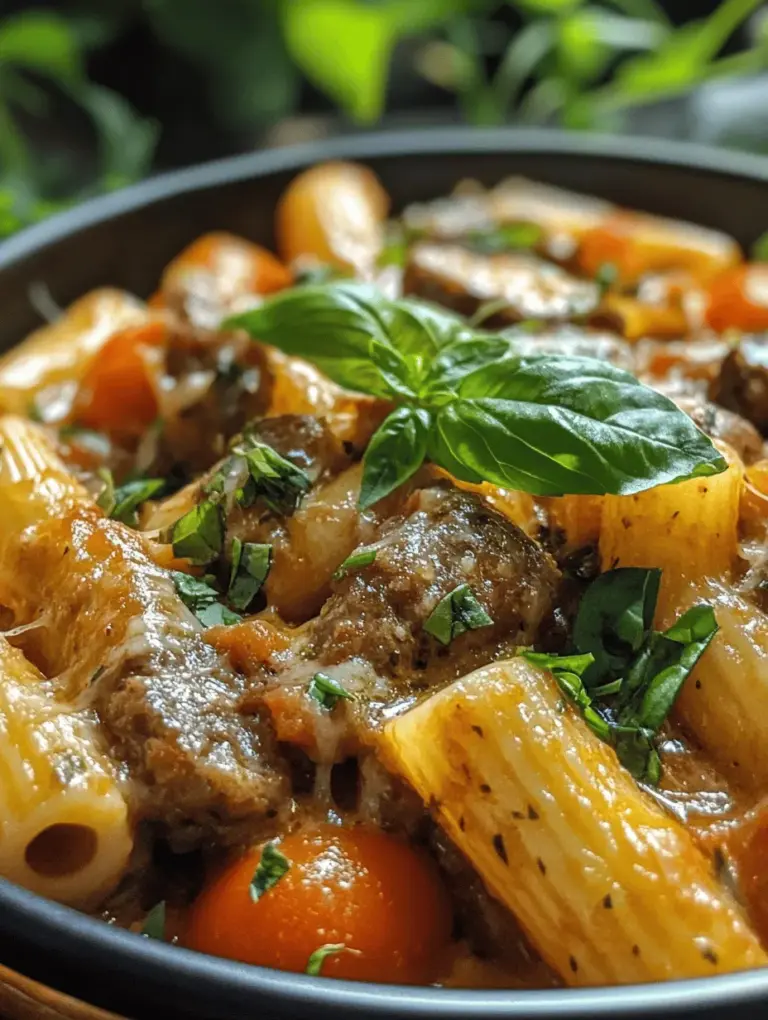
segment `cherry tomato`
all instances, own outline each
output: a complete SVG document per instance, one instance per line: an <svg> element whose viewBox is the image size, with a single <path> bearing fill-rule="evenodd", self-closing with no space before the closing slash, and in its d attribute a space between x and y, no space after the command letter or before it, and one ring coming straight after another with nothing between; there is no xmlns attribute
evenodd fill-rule
<svg viewBox="0 0 768 1020"><path fill-rule="evenodd" d="M291 866L281 879L254 903L248 889L261 858L261 847L251 851L227 868L205 888L193 905L183 943L198 951L283 970L305 972L311 954L323 945L342 944L353 951L326 957L321 974L341 978L398 983L431 983L440 973L441 955L448 949L451 931L451 908L435 868L429 860L404 843L380 831L361 827L349 828L323 824L285 837L276 844Z"/></svg>
<svg viewBox="0 0 768 1020"><path fill-rule="evenodd" d="M81 383L76 402L75 411L78 422L87 427L114 434L140 434L157 418L158 406L156 387L160 368L161 348L167 337L167 329L162 323L152 322L144 325L126 328L114 334L95 356Z"/></svg>
<svg viewBox="0 0 768 1020"><path fill-rule="evenodd" d="M721 274L713 282L709 290L706 321L711 328L719 332L732 328L750 332L756 332L768 329L768 264L750 264L736 267Z"/></svg>

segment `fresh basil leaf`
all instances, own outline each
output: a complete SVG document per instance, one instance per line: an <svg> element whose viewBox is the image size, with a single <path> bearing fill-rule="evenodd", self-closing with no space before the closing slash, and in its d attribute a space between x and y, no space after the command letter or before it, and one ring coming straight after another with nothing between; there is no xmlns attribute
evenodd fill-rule
<svg viewBox="0 0 768 1020"><path fill-rule="evenodd" d="M503 224L482 230L473 231L466 235L466 244L477 252L484 254L496 254L510 251L531 249L537 246L543 239L543 229L535 223L518 222Z"/></svg>
<svg viewBox="0 0 768 1020"><path fill-rule="evenodd" d="M186 514L175 523L171 531L171 540L175 557L187 558L194 564L204 565L212 562L219 556L222 550L224 534L224 523L222 507L211 500L205 500Z"/></svg>
<svg viewBox="0 0 768 1020"><path fill-rule="evenodd" d="M646 638L652 626L662 572L658 569L620 568L600 575L589 587L581 600L573 627L573 640L577 649L594 655L594 665L586 672L585 681L590 687L624 675Z"/></svg>
<svg viewBox="0 0 768 1020"><path fill-rule="evenodd" d="M369 547L361 547L347 557L333 573L333 580L341 580L349 574L365 568L374 563L377 555L377 549Z"/></svg>
<svg viewBox="0 0 768 1020"><path fill-rule="evenodd" d="M718 631L714 610L711 605L701 604L690 609L665 633L659 636L659 653L654 660L657 664L659 655L663 655L664 665L649 681L644 690L638 714L638 724L653 732L657 732L670 712L686 680Z"/></svg>
<svg viewBox="0 0 768 1020"><path fill-rule="evenodd" d="M428 400L431 391L455 387L469 374L485 367L496 365L512 351L512 344L509 338L499 335L490 334L473 336L469 334L443 347L435 359L422 387L422 393Z"/></svg>
<svg viewBox="0 0 768 1020"><path fill-rule="evenodd" d="M112 472L107 468L100 468L96 473L103 483L103 487L96 499L97 505L104 511L107 516L110 516L115 506L115 490Z"/></svg>
<svg viewBox="0 0 768 1020"><path fill-rule="evenodd" d="M354 695L349 692L337 681L323 672L318 672L311 679L308 688L309 695L323 707L330 710L334 707L340 699L347 700L355 700Z"/></svg>
<svg viewBox="0 0 768 1020"><path fill-rule="evenodd" d="M276 842L268 842L263 847L260 860L249 886L250 899L255 903L267 892L276 886L289 870L291 865L289 861L278 848Z"/></svg>
<svg viewBox="0 0 768 1020"><path fill-rule="evenodd" d="M349 278L349 274L337 267L330 264L318 261L304 265L295 273L295 281L297 286L320 285Z"/></svg>
<svg viewBox="0 0 768 1020"><path fill-rule="evenodd" d="M611 682L596 687L590 688L590 694L593 699L605 698L620 693L624 685L624 680L620 678Z"/></svg>
<svg viewBox="0 0 768 1020"><path fill-rule="evenodd" d="M358 282L337 282L284 290L265 301L259 306L229 318L221 324L224 329L242 328L256 339L276 346L286 353L308 359L340 385L386 399L405 393L404 369L391 342L381 315L392 306L375 288Z"/></svg>
<svg viewBox="0 0 768 1020"><path fill-rule="evenodd" d="M363 459L363 474L359 499L361 509L367 509L392 492L409 479L421 466L427 453L427 438L430 420L428 412L408 406L403 406L394 411L387 417L371 439Z"/></svg>
<svg viewBox="0 0 768 1020"><path fill-rule="evenodd" d="M165 941L166 913L166 903L164 899L155 904L147 914L141 929L141 934L146 937L162 941Z"/></svg>
<svg viewBox="0 0 768 1020"><path fill-rule="evenodd" d="M217 626L231 626L242 621L242 617L219 602L215 602L210 605L202 609L196 614L200 622L205 628L209 628Z"/></svg>
<svg viewBox="0 0 768 1020"><path fill-rule="evenodd" d="M321 946L310 955L307 965L305 973L312 976L320 976L323 964L328 957L340 954L346 952L355 952L342 943L336 944L328 944Z"/></svg>
<svg viewBox="0 0 768 1020"><path fill-rule="evenodd" d="M240 502L244 506L250 506L258 498L263 499L267 506L280 516L288 516L295 511L301 499L311 488L311 483L307 474L268 445L251 436L246 436L234 449L235 454L243 457L247 466L251 484L244 487Z"/></svg>
<svg viewBox="0 0 768 1020"><path fill-rule="evenodd" d="M408 378L414 388L418 388L432 366L440 350L450 343L471 339L472 334L458 317L441 309L413 300L403 300L391 305L382 311L382 316L390 343L405 360L409 371Z"/></svg>
<svg viewBox="0 0 768 1020"><path fill-rule="evenodd" d="M241 617L220 603L220 593L208 583L206 579L196 578L182 572L174 571L172 575L176 592L185 604L194 614L203 626L207 628L219 625L232 625L241 621Z"/></svg>
<svg viewBox="0 0 768 1020"><path fill-rule="evenodd" d="M231 568L227 597L228 601L235 609L246 610L260 590L268 575L272 564L272 546L268 544L244 543L237 537L233 539L230 552Z"/></svg>
<svg viewBox="0 0 768 1020"><path fill-rule="evenodd" d="M522 657L532 664L554 673L560 671L576 674L580 678L591 664L595 661L593 654L556 655L525 650L521 653Z"/></svg>
<svg viewBox="0 0 768 1020"><path fill-rule="evenodd" d="M450 446L454 459L472 473L504 487L522 489L536 495L585 494L631 494L661 484L723 472L727 465L712 443L672 401L638 382L634 377L608 363L587 357L511 357L468 374L457 388L461 399L440 409L435 424L443 443Z"/></svg>
<svg viewBox="0 0 768 1020"><path fill-rule="evenodd" d="M613 734L613 742L618 757L622 765L639 781L652 782L654 775L658 783L660 764L658 754L653 745L653 733L638 727L620 727Z"/></svg>
<svg viewBox="0 0 768 1020"><path fill-rule="evenodd" d="M128 525L135 527L137 522L137 511L140 505L150 499L162 490L165 484L163 479L153 479L149 478L130 481L114 490L114 506L110 513L112 518Z"/></svg>
<svg viewBox="0 0 768 1020"><path fill-rule="evenodd" d="M493 620L485 610L468 584L462 584L441 599L424 624L424 630L444 645L449 645L457 636L470 630L474 630L493 625Z"/></svg>
<svg viewBox="0 0 768 1020"><path fill-rule="evenodd" d="M768 232L764 232L753 244L750 251L752 260L759 262L768 262Z"/></svg>

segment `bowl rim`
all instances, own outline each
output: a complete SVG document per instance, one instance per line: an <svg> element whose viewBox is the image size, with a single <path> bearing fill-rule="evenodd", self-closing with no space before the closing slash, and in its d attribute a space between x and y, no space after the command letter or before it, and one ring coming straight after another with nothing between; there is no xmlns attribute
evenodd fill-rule
<svg viewBox="0 0 768 1020"><path fill-rule="evenodd" d="M258 1002L261 996L287 1009L319 1007L340 1017L385 1016L463 1018L575 1018L589 1015L606 1018L685 1013L700 1009L768 1002L768 969L656 984L576 989L516 990L466 990L410 987L330 980L252 966L204 955L124 931L38 895L0 878L0 949L11 940L34 951L54 954L66 971L52 985L59 990L120 1012L120 1002L108 993L90 997L94 986L66 973L67 961L87 961L107 979L110 973L193 994L203 983L206 999L219 998L233 1017L233 1002ZM569 133L546 129L440 127L355 134L231 157L164 174L65 211L0 243L0 273L27 260L38 251L105 221L184 194L303 168L321 160L415 157L439 154L528 154L605 159L609 161L671 166L685 170L768 184L768 158L666 140Z"/></svg>

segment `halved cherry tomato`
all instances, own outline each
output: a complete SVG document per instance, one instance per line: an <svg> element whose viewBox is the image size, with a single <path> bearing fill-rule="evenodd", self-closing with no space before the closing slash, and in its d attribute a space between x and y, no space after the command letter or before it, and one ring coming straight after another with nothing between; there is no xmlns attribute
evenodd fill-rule
<svg viewBox="0 0 768 1020"><path fill-rule="evenodd" d="M434 865L410 846L378 830L322 824L287 836L278 842L278 848L291 864L286 874L254 903L248 889L261 858L261 848L253 850L227 868L203 890L192 908L183 943L198 951L277 969L305 972L311 954L325 944L342 944L350 950L326 957L321 974L341 978L399 983L429 983L439 976L442 954L448 949L451 932L451 908Z"/></svg>
<svg viewBox="0 0 768 1020"><path fill-rule="evenodd" d="M139 435L157 418L158 404L156 388L162 357L160 349L167 339L167 328L162 322L151 322L140 326L126 328L114 334L95 356L81 383L75 403L75 413L78 423L93 429L114 434Z"/></svg>
<svg viewBox="0 0 768 1020"><path fill-rule="evenodd" d="M705 315L707 324L716 331L723 332L728 329L736 329L748 332L757 332L768 329L768 264L757 263L739 266L722 273L712 283L709 290L707 307Z"/></svg>

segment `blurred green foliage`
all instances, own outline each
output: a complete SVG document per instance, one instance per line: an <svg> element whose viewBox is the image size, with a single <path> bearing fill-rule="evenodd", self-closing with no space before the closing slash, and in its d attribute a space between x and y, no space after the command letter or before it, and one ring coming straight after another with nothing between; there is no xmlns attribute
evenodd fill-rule
<svg viewBox="0 0 768 1020"><path fill-rule="evenodd" d="M351 120L364 125L375 123L385 112L393 60L400 73L405 52L410 73L453 96L465 120L479 124L556 122L575 128L611 129L631 107L682 95L711 78L756 73L768 64L768 35L762 33L752 47L723 56L723 50L741 24L761 6L762 0L723 0L712 16L674 28L657 0L297 0L72 0L53 6L0 18L0 237L71 202L137 180L151 170L161 127L153 119L138 114L121 92L106 87L88 70L121 39L137 33L152 40L171 76L178 61L196 78L206 108L199 120L252 141L259 131L298 110L308 87L314 88ZM75 119L87 124L88 154L57 137L57 125ZM139 66L134 74L151 75L154 71Z"/></svg>

